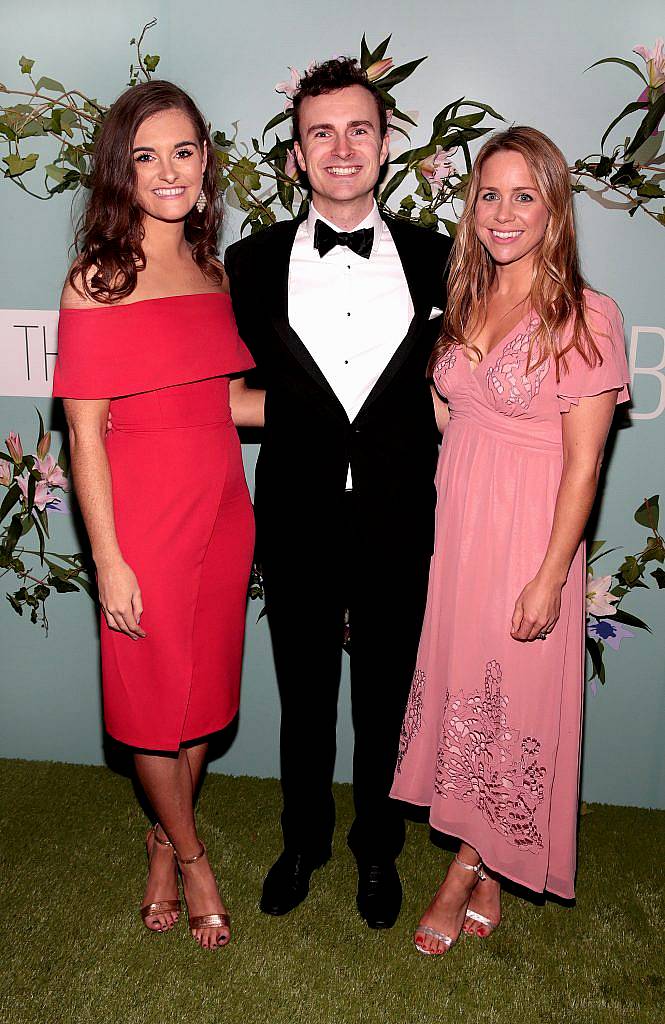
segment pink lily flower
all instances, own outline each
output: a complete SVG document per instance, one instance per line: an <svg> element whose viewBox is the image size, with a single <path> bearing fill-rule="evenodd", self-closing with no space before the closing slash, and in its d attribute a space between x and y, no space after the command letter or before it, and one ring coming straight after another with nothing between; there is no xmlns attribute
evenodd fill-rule
<svg viewBox="0 0 665 1024"><path fill-rule="evenodd" d="M299 175L299 169L293 150L288 150L287 152L284 172L286 176L294 180L297 180Z"/></svg>
<svg viewBox="0 0 665 1024"><path fill-rule="evenodd" d="M649 80L649 86L654 89L658 89L665 84L665 42L662 37L656 40L652 51L641 45L636 47L633 51L642 57L647 65L648 76Z"/></svg>
<svg viewBox="0 0 665 1024"><path fill-rule="evenodd" d="M366 71L367 77L370 82L375 82L384 76L393 66L393 58L385 58L375 62L369 66Z"/></svg>
<svg viewBox="0 0 665 1024"><path fill-rule="evenodd" d="M447 177L458 172L452 160L452 158L456 152L458 147L447 150L437 144L435 153L420 161L418 166L423 175L433 187L439 189Z"/></svg>
<svg viewBox="0 0 665 1024"><path fill-rule="evenodd" d="M8 453L16 464L20 464L23 458L23 450L20 435L11 431L6 441Z"/></svg>
<svg viewBox="0 0 665 1024"><path fill-rule="evenodd" d="M286 95L289 100L292 100L299 87L300 82L302 75L298 70L289 66L290 76L289 80L276 83L275 88L276 92Z"/></svg>
<svg viewBox="0 0 665 1024"><path fill-rule="evenodd" d="M46 480L41 480L36 483L34 505L38 510L43 511L51 503L56 500L54 495L49 490ZM25 476L17 477L16 482L21 492L23 501L27 506L28 498L28 489L29 477Z"/></svg>
<svg viewBox="0 0 665 1024"><path fill-rule="evenodd" d="M35 467L43 480L51 487L57 487L63 490L69 490L69 483L61 468L51 454L47 454L44 458L35 458Z"/></svg>
<svg viewBox="0 0 665 1024"><path fill-rule="evenodd" d="M587 580L586 599L586 613L599 617L613 616L616 612L614 605L620 598L609 593L613 579L611 575L600 578L593 578L590 573Z"/></svg>
<svg viewBox="0 0 665 1024"><path fill-rule="evenodd" d="M0 485L8 487L10 486L12 479L12 471L9 463L4 459L0 459Z"/></svg>

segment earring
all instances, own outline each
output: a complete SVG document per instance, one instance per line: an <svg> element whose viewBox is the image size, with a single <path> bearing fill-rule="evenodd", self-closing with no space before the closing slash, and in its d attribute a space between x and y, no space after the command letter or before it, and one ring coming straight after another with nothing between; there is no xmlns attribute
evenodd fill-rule
<svg viewBox="0 0 665 1024"><path fill-rule="evenodd" d="M207 205L207 199L202 188L195 205L198 212L201 213L204 211Z"/></svg>

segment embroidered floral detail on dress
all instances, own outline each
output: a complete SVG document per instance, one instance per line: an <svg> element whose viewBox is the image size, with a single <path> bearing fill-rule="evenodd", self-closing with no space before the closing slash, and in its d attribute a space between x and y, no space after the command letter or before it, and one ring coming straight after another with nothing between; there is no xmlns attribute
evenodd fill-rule
<svg viewBox="0 0 665 1024"><path fill-rule="evenodd" d="M402 762L408 750L409 744L418 733L421 727L425 674L422 670L416 669L414 675L400 734L399 748L396 766L396 772L400 775Z"/></svg>
<svg viewBox="0 0 665 1024"><path fill-rule="evenodd" d="M519 334L504 346L496 363L486 371L487 383L503 400L508 412L514 414L528 410L532 400L539 394L541 384L550 368L549 358L529 374L525 372L530 344L531 332L537 325L539 321L535 320L530 323L527 332Z"/></svg>
<svg viewBox="0 0 665 1024"><path fill-rule="evenodd" d="M540 741L530 736L520 739L519 733L510 727L508 720L509 698L501 693L502 669L498 662L492 660L486 665L484 692L450 695L445 706L438 752L435 791L444 799L450 796L475 805L491 827L501 833L511 845L535 851L543 847L543 839L535 821L536 812L543 800L546 769L539 761Z"/></svg>
<svg viewBox="0 0 665 1024"><path fill-rule="evenodd" d="M457 358L455 345L450 345L435 366L435 374L443 375L454 367Z"/></svg>

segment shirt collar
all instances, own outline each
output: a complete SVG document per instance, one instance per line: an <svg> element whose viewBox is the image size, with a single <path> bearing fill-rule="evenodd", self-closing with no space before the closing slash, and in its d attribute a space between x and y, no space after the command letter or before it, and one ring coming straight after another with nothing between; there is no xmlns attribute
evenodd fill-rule
<svg viewBox="0 0 665 1024"><path fill-rule="evenodd" d="M374 201L372 209L365 219L354 228L353 231L369 228L374 228L374 235L372 249L372 254L375 252L385 226L380 214L376 201ZM321 220L332 228L336 232L343 230L317 211L313 202L310 202L308 214L306 221L307 231L313 246L315 224L317 220Z"/></svg>

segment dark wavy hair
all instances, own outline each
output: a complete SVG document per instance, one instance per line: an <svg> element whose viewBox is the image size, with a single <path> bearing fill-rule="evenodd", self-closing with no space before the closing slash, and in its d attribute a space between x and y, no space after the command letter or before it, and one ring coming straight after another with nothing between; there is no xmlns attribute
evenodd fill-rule
<svg viewBox="0 0 665 1024"><path fill-rule="evenodd" d="M387 131L387 106L381 94L369 80L366 73L354 58L341 57L317 64L301 78L298 88L293 98L293 141L301 142L299 117L300 107L305 98L329 93L355 85L359 85L364 88L371 94L375 101L379 118L380 138L384 137Z"/></svg>
<svg viewBox="0 0 665 1024"><path fill-rule="evenodd" d="M132 152L135 136L140 126L147 118L167 110L180 110L192 121L201 149L206 145L208 157L202 184L207 203L202 213L194 206L185 219L185 237L192 247L193 259L207 277L222 282L223 272L217 261L217 237L222 218L222 198L218 190L216 161L207 125L193 100L179 87L167 81L152 80L127 89L114 103L105 117L92 157L91 192L77 228L75 242L77 257L70 272L69 281L76 290L99 302L110 303L129 296L136 287L138 272L145 269L146 260L142 245L144 234L143 222L144 214L136 199L136 175Z"/></svg>

